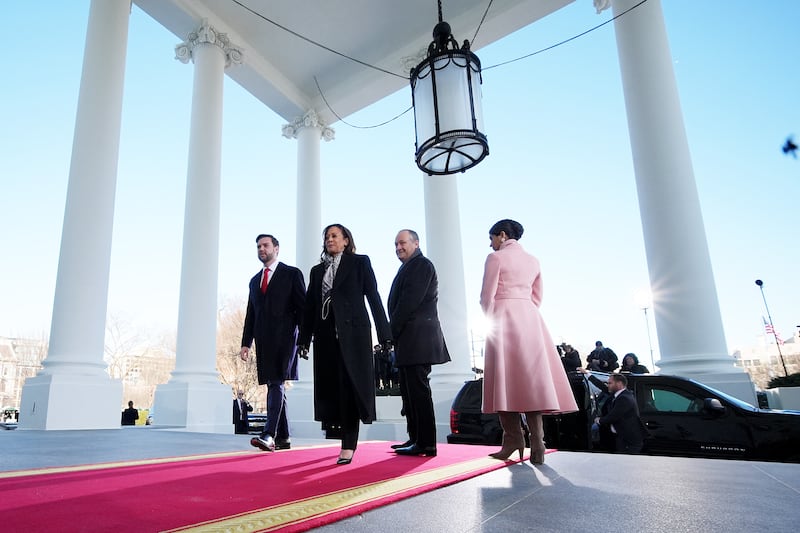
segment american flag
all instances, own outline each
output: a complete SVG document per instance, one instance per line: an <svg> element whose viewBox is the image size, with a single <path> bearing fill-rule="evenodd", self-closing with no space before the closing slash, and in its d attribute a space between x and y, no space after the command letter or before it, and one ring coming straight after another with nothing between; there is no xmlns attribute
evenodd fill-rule
<svg viewBox="0 0 800 533"><path fill-rule="evenodd" d="M762 320L764 324L765 332L766 334L774 337L779 345L783 345L784 341L781 338L779 333L775 330L773 325L769 322L762 316Z"/></svg>

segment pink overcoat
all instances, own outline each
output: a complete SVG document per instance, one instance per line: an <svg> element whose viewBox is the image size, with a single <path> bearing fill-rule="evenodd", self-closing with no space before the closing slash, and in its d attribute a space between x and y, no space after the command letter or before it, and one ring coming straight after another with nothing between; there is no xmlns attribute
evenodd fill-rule
<svg viewBox="0 0 800 533"><path fill-rule="evenodd" d="M489 324L485 347L483 412L490 413L500 411L523 412L537 411L546 413L571 412L577 411L577 406L557 350L539 311L542 295L542 285L539 261L524 250L516 240L510 239L502 243L499 250L490 254L486 260L480 302Z"/></svg>

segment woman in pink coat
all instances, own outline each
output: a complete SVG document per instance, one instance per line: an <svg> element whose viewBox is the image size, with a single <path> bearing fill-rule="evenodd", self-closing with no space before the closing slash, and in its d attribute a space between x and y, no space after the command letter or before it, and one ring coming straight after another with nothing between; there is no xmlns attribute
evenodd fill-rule
<svg viewBox="0 0 800 533"><path fill-rule="evenodd" d="M522 225L515 221L503 219L490 228L491 247L495 250L486 259L480 303L490 325L486 340L483 392L483 413L497 412L504 432L502 448L490 456L506 461L517 449L521 460L525 448L519 413L525 413L531 433L531 462L538 465L544 462L545 445L543 439L542 414L573 412L578 409L555 345L539 312L542 295L542 285L539 261L524 250L518 242L524 231Z"/></svg>

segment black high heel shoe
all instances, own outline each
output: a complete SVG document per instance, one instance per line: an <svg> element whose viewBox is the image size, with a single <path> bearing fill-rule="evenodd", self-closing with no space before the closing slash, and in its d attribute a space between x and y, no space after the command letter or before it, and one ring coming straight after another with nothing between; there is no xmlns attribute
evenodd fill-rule
<svg viewBox="0 0 800 533"><path fill-rule="evenodd" d="M337 465L346 465L351 463L354 455L354 449L353 451L353 455L350 456L350 458L344 458L340 455L336 462ZM344 451L346 450L341 450Z"/></svg>

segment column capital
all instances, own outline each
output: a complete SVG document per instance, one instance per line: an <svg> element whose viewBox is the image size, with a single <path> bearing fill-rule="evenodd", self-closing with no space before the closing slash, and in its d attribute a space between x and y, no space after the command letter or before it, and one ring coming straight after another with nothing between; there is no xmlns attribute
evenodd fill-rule
<svg viewBox="0 0 800 533"><path fill-rule="evenodd" d="M305 115L294 120L293 122L286 124L282 127L282 135L289 139L296 139L299 131L305 128L314 128L319 129L321 138L327 142L335 139L335 130L321 121L315 111L312 109L305 113Z"/></svg>
<svg viewBox="0 0 800 533"><path fill-rule="evenodd" d="M213 45L218 47L222 51L225 56L225 66L226 68L233 64L237 65L242 63L243 59L243 50L232 44L227 34L219 32L209 24L208 19L202 19L200 26L195 30L188 34L187 40L175 46L175 58L183 63L188 63L190 59L193 59L193 52L196 47L203 45Z"/></svg>

